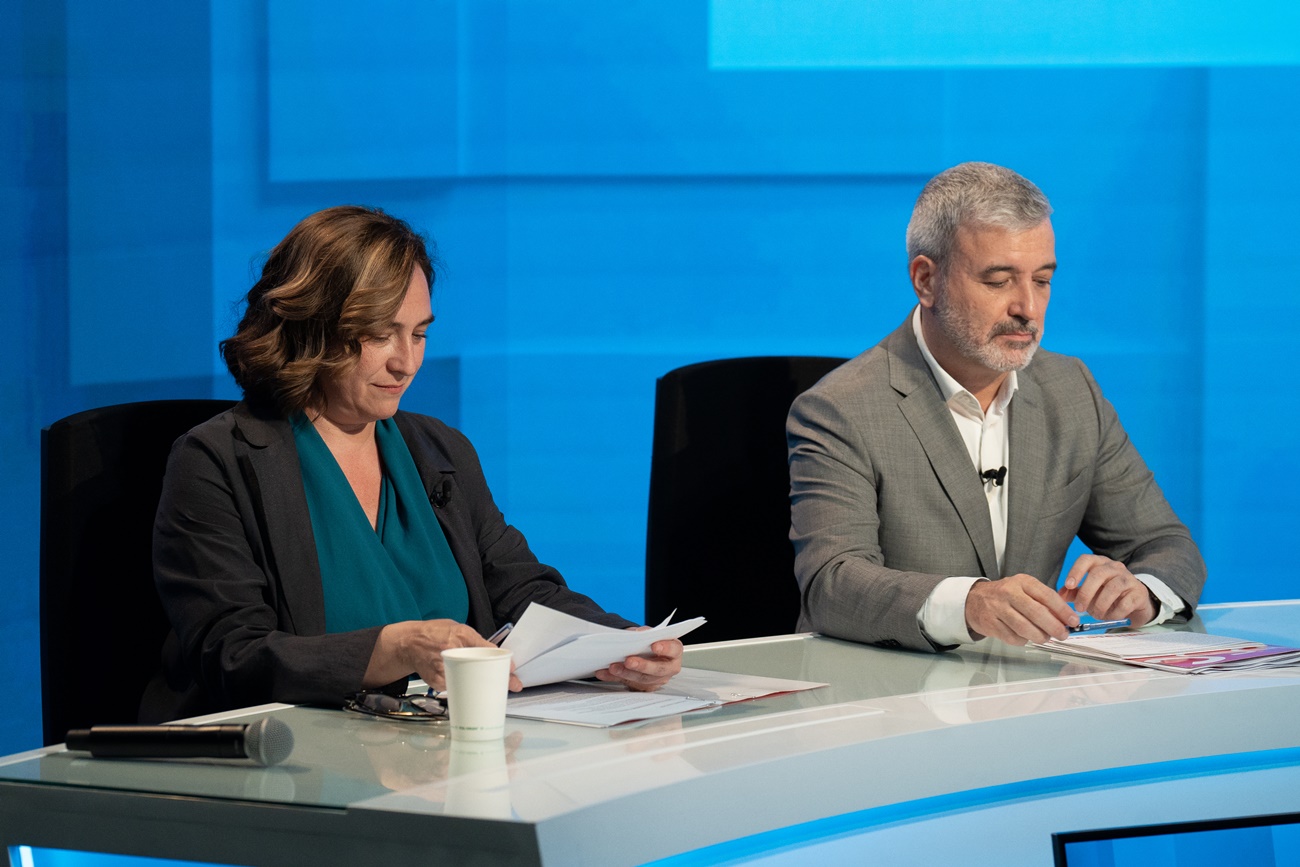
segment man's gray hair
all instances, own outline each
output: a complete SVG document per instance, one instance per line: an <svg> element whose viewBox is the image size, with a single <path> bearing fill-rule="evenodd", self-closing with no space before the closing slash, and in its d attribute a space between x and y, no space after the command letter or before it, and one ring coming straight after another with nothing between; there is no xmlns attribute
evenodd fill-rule
<svg viewBox="0 0 1300 867"><path fill-rule="evenodd" d="M1047 198L1037 186L1016 172L1001 166L980 162L966 162L948 169L932 178L920 193L907 229L906 242L909 263L921 254L932 260L941 272L946 270L948 259L954 247L959 226L993 226L1012 232L1021 232L1035 228L1050 216L1052 208Z"/></svg>

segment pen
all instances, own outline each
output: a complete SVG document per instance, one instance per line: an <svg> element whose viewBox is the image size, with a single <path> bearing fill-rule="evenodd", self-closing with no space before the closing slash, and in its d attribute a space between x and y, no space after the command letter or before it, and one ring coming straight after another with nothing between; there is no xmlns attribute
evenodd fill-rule
<svg viewBox="0 0 1300 867"><path fill-rule="evenodd" d="M507 622L490 636L487 640L492 644L500 646L513 629L513 622ZM436 690L432 687L429 687L426 694L429 697L442 699L446 697L446 692Z"/></svg>
<svg viewBox="0 0 1300 867"><path fill-rule="evenodd" d="M1132 622L1128 619L1120 619L1122 620L1102 621L1097 621L1085 623L1081 623L1076 626L1070 627L1070 632L1075 633L1104 630L1119 627L1130 626Z"/></svg>
<svg viewBox="0 0 1300 867"><path fill-rule="evenodd" d="M500 646L513 629L513 622L507 622L490 636L487 640L492 644Z"/></svg>

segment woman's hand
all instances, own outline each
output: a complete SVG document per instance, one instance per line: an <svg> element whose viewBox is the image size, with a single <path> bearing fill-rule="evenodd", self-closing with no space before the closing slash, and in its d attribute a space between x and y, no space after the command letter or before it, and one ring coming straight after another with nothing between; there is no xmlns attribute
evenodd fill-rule
<svg viewBox="0 0 1300 867"><path fill-rule="evenodd" d="M366 671L363 683L365 689L382 686L414 672L435 690L444 690L446 686L444 665L441 656L442 650L461 647L495 647L469 626L450 619L438 619L427 621L406 621L388 625L381 630ZM523 686L514 674L512 664L509 688L517 693Z"/></svg>
<svg viewBox="0 0 1300 867"><path fill-rule="evenodd" d="M596 672L596 678L602 681L623 684L632 690L643 691L653 691L667 683L671 677L680 672L683 646L680 640L673 638L654 642L651 646L652 657L630 656L620 663L613 663L607 668Z"/></svg>

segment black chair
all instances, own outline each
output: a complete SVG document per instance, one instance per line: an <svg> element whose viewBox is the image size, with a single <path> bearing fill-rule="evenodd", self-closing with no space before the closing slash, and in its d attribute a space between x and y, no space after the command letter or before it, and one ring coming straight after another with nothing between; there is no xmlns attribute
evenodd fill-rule
<svg viewBox="0 0 1300 867"><path fill-rule="evenodd" d="M647 623L659 622L676 608L678 618L702 615L709 621L686 638L693 643L793 632L800 605L793 570L793 549L788 539L790 516L785 421L793 399L846 359L822 357L752 357L698 363L673 370L657 381L648 517L645 606Z"/></svg>
<svg viewBox="0 0 1300 867"><path fill-rule="evenodd" d="M154 589L150 538L167 458L173 441L189 429L234 405L228 400L161 400L111 406L76 413L42 430L40 553L40 644L44 743L62 743L68 730L98 724L135 722L143 690L160 665L160 650L170 627Z"/></svg>

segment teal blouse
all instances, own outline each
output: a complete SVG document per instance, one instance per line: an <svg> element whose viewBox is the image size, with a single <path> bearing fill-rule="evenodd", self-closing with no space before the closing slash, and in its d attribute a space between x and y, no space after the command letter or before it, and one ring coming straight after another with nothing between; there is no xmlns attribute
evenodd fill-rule
<svg viewBox="0 0 1300 867"><path fill-rule="evenodd" d="M463 576L434 513L409 450L392 418L376 422L376 436L383 473L377 524L373 529L343 472L317 431L302 413L291 419L319 561L324 596L327 633L337 633L408 620L447 618L464 623L468 615L468 595Z"/></svg>

